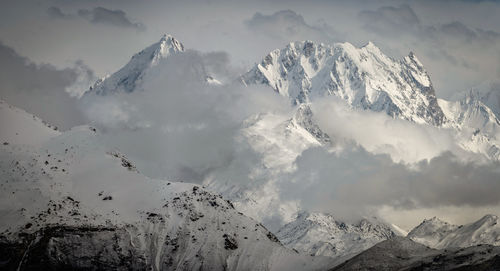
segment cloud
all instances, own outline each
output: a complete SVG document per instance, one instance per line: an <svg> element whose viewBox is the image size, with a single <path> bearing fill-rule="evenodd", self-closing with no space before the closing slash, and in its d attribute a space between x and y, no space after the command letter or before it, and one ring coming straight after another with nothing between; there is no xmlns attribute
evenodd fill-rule
<svg viewBox="0 0 500 271"><path fill-rule="evenodd" d="M324 23L317 26L313 26L305 22L303 16L291 10L281 10L269 15L265 15L259 12L255 13L251 18L245 21L246 26L250 29L259 34L264 34L273 37L288 41L304 40L306 39L318 41L333 40L335 34L336 34L332 27Z"/></svg>
<svg viewBox="0 0 500 271"><path fill-rule="evenodd" d="M411 31L412 32L417 31L420 27L420 21L419 19L411 7L407 5L402 5L398 7L387 6L381 7L374 11L367 10L359 12L358 17L364 22L364 26L367 30L376 32L384 35L395 36L399 35L403 32Z"/></svg>
<svg viewBox="0 0 500 271"><path fill-rule="evenodd" d="M117 9L113 10L102 7L96 7L92 9L80 9L77 11L77 15L82 18L93 24L103 24L126 28L131 28L135 29L139 31L144 31L146 28L144 24L137 22L132 22L132 21L123 10ZM52 6L47 9L47 13L51 18L56 19L74 19L77 17L75 15L63 12L59 7Z"/></svg>
<svg viewBox="0 0 500 271"><path fill-rule="evenodd" d="M299 199L302 207L308 210L326 212L348 219L352 219L360 216L376 214L379 209L389 207L396 210L413 210L449 207L471 207L475 208L500 205L500 199L498 195L500 172L498 163L478 164L471 162L465 162L450 153L444 153L428 161L421 161L416 168L408 168L405 164L395 163L386 155L376 155L368 152L362 148L353 147L345 150L340 153L333 153L321 148L313 148L305 151L296 160L297 170L293 173L282 177L280 188L283 199Z"/></svg>
<svg viewBox="0 0 500 271"><path fill-rule="evenodd" d="M134 23L130 20L125 12L119 9L113 10L101 7L96 7L90 10L86 9L82 9L78 10L78 15L92 23L97 24L105 24L112 25L120 27L129 28L133 28L139 30L145 30L145 26L141 23Z"/></svg>
<svg viewBox="0 0 500 271"><path fill-rule="evenodd" d="M170 180L200 183L210 178L237 183L245 183L254 167L257 155L244 143L238 141L237 134L244 120L255 112L287 110L289 106L287 101L276 95L266 87L246 88L236 81L236 77L228 78L226 85L218 86L206 84L205 73L219 80L222 73L226 75L236 74L227 62L227 55L223 53L200 53L192 50L181 54L169 56L167 60L162 61L145 75L142 83L131 93L120 93L104 96L84 95L82 106L89 117L102 130L109 145L116 147L128 155L143 173L151 177Z"/></svg>
<svg viewBox="0 0 500 271"><path fill-rule="evenodd" d="M47 13L51 18L58 19L64 19L71 18L71 15L70 15L63 13L61 9L57 7L53 6L52 6L47 9Z"/></svg>
<svg viewBox="0 0 500 271"><path fill-rule="evenodd" d="M354 110L348 106L344 101L334 97L327 97L312 104L312 107L316 120L323 131L329 134L333 141L340 145L354 142L370 152L377 154L388 154L393 161L411 164L426 159L430 159L437 156L446 151L450 151L466 159L480 159L463 151L455 142L453 130L424 124L418 124L404 120L392 118L385 113L362 110Z"/></svg>
<svg viewBox="0 0 500 271"><path fill-rule="evenodd" d="M453 21L448 23L438 24L423 24L420 19L412 8L407 5L402 5L398 7L388 6L381 7L376 10L367 10L359 12L358 16L363 23L363 27L370 31L374 31L381 35L395 37L402 35L418 37L440 41L443 41L448 38L469 42L485 42L489 43L499 41L500 37L500 33L490 30L484 30L480 28L472 28L459 21Z"/></svg>
<svg viewBox="0 0 500 271"><path fill-rule="evenodd" d="M77 100L66 92L66 88L71 88L80 76L80 72L83 71L89 76L93 75L91 71L79 61L73 68L58 69L48 64L35 64L29 61L28 59L18 55L13 49L0 43L0 98L13 105L21 108L40 117L46 121L63 129L68 129L76 125L84 123L84 117L77 109Z"/></svg>

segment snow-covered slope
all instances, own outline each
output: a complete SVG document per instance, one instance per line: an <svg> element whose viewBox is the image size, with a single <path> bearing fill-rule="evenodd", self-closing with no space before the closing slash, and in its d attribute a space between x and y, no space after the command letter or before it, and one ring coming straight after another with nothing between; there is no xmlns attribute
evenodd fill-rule
<svg viewBox="0 0 500 271"><path fill-rule="evenodd" d="M375 219L363 219L354 224L350 224L339 221L330 215L318 213L312 213L300 212L295 221L289 223L279 230L276 235L284 245L295 249L299 251L303 251L313 255L320 255L334 257L340 259L348 258L382 241L395 237L396 235L389 226Z"/></svg>
<svg viewBox="0 0 500 271"><path fill-rule="evenodd" d="M173 37L165 34L160 40L159 42L155 43L136 54L132 56L131 60L123 67L112 75L99 80L91 87L90 92L100 95L106 95L117 91L132 92L138 86L144 75L150 68L156 66L161 60L169 57L170 55L185 51L183 44L181 43Z"/></svg>
<svg viewBox="0 0 500 271"><path fill-rule="evenodd" d="M407 238L397 237L378 244L332 269L333 270L498 270L500 267L499 254L500 256L500 247L488 246L478 246L461 249L436 250L417 243Z"/></svg>
<svg viewBox="0 0 500 271"><path fill-rule="evenodd" d="M425 220L408 234L408 237L415 241L437 249L453 247L468 247L483 244L487 244L496 246L500 246L500 220L497 216L491 215L487 215L475 222L470 224L459 226L449 224L436 218Z"/></svg>
<svg viewBox="0 0 500 271"><path fill-rule="evenodd" d="M437 245L445 236L454 231L458 228L458 226L450 224L437 218L438 217L434 217L430 219L425 219L422 223L412 230L408 235L411 239L415 241L423 244L430 247L437 247Z"/></svg>
<svg viewBox="0 0 500 271"><path fill-rule="evenodd" d="M77 268L118 269L140 269L185 270L201 269L220 270L246 270L323 269L329 266L331 259L305 256L283 247L275 236L257 222L236 211L231 203L195 185L149 179L140 174L129 160L117 150L108 150L102 145L97 129L87 126L81 126L64 133L51 136L37 142L38 146L29 143L29 138L23 137L23 143L0 145L0 172L2 182L0 186L0 249L3 253L0 263L1 269L73 269ZM25 118L26 112L14 109L10 117L17 122L12 133L29 130L35 133L47 133L48 128L29 118Z"/></svg>
<svg viewBox="0 0 500 271"><path fill-rule="evenodd" d="M301 42L293 42L284 48L272 51L258 64L241 78L245 84L266 84L282 95L290 98L293 103L302 103L328 95L333 95L345 100L349 104L355 108L367 109L379 112L385 112L391 116L414 121L418 123L425 123L440 126L445 118L437 102L432 84L429 76L420 62L412 52L402 60L395 60L385 55L371 42L359 49L348 43L339 43L328 45L306 41Z"/></svg>
<svg viewBox="0 0 500 271"><path fill-rule="evenodd" d="M0 143L4 145L13 144L27 144L36 146L47 140L60 134L55 127L53 127L37 117L28 113L21 109L12 106L0 99Z"/></svg>
<svg viewBox="0 0 500 271"><path fill-rule="evenodd" d="M457 129L456 139L460 146L466 150L477 153L481 153L489 158L497 160L500 158L500 121L492 110L481 101L481 97L472 91L461 100L454 102L438 99L438 102L442 109L448 121L443 125Z"/></svg>

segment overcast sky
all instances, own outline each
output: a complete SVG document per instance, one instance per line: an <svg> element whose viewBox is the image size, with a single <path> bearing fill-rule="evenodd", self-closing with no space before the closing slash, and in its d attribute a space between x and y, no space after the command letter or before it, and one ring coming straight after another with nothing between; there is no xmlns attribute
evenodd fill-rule
<svg viewBox="0 0 500 271"><path fill-rule="evenodd" d="M267 89L258 89L252 92L232 84L215 90L198 85L191 75L175 65L213 65L234 77L250 68L271 50L284 47L288 42L306 39L325 43L348 42L360 47L371 40L391 57L400 58L413 51L430 73L438 98L457 99L472 87L500 79L500 1L284 1L128 1L122 0L38 1L6 0L0 9L0 97L65 129L84 123L86 118L97 120L107 127L110 140L126 151L146 173L154 177L185 178L200 182L208 172L244 183L257 155L233 141L240 124L250 114L278 108L287 112L291 109ZM357 141L363 148L347 151L340 157L321 149L310 149L303 153L296 162L298 171L284 176L284 180L301 180L314 173L317 178L308 183L283 183L281 197L299 199L304 208L340 214L359 211L367 206L378 206L380 213L407 228L430 215L437 215L458 223L468 222L487 212L498 212L500 200L497 194L499 177L498 164L482 165L458 161L454 143L448 133L368 113L351 113L346 124L341 112L322 110L327 133ZM75 97L99 77L112 73L127 63L132 55L160 39L163 33L171 34L183 43L186 48L195 50L161 67L167 76L153 80L146 85L151 91L102 99L81 111ZM403 153L417 153L412 162L429 159L418 164L418 171L392 162ZM391 144L396 133L402 141L402 153L386 151L376 155L369 151ZM353 174L346 168L363 162L370 170ZM447 176L464 174L460 182L450 183ZM149 123L159 124L154 129L140 130ZM372 127L369 139L360 127ZM192 82L196 88L177 83ZM114 112L111 119L106 119L111 108ZM343 126L343 131L327 128ZM166 130L171 136L166 138L162 133ZM373 193L372 186L378 186L377 193Z"/></svg>
<svg viewBox="0 0 500 271"><path fill-rule="evenodd" d="M360 46L371 40L390 56L400 58L413 50L429 71L439 97L447 98L489 80L500 78L500 3L496 1L333 1L220 1L216 0L200 1L149 1L105 0L101 1L89 0L70 1L56 0L39 1L7 0L0 11L0 42L37 63L49 63L61 68L71 67L76 60L81 60L100 77L113 72L127 62L131 55L159 39L163 33L172 34L188 48L204 51L226 51L235 64L248 68L271 50L282 47L291 41L308 39L323 42L349 42Z"/></svg>

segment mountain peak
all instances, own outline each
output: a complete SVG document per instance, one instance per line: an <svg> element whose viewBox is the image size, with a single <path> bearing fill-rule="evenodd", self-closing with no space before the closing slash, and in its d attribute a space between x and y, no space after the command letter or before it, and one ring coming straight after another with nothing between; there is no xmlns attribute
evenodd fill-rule
<svg viewBox="0 0 500 271"><path fill-rule="evenodd" d="M372 41L367 41L369 42L360 48L362 48L366 49L366 50L374 52L381 53L381 51L379 47L375 45Z"/></svg>
<svg viewBox="0 0 500 271"><path fill-rule="evenodd" d="M122 68L113 74L97 81L91 89L92 92L99 95L106 95L113 92L119 91L132 92L140 82L146 71L152 67L157 65L162 59L166 59L171 55L184 52L184 45L179 41L170 35L164 34L159 41L153 44L133 55L130 61Z"/></svg>
<svg viewBox="0 0 500 271"><path fill-rule="evenodd" d="M445 119L442 111L438 104L430 78L418 59L412 54L401 60L395 60L383 54L378 47L370 42L360 49L349 43L321 44L310 41L299 41L288 44L285 48L273 50L263 60L241 77L245 84L265 84L269 86L282 96L288 97L293 105L307 103L324 96L336 96L344 100L350 105L357 108L379 112L386 112L389 116L440 126Z"/></svg>
<svg viewBox="0 0 500 271"><path fill-rule="evenodd" d="M277 236L283 244L299 251L304 251L311 255L319 255L335 257L342 257L350 255L354 255L372 246L381 241L391 238L395 236L390 227L382 223L378 223L364 219L355 224L351 224L337 220L332 215L324 213L310 213L301 211L298 215L296 220L289 223L284 226L277 232Z"/></svg>
<svg viewBox="0 0 500 271"><path fill-rule="evenodd" d="M161 58L164 58L171 54L179 52L184 52L184 45L172 36L168 34L164 34L158 43L152 46L156 45L156 51L155 49L154 54L153 60L152 62L156 64Z"/></svg>

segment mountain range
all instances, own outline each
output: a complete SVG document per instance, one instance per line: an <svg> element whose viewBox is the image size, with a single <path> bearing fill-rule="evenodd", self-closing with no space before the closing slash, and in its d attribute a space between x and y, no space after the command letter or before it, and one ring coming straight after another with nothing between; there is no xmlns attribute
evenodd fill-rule
<svg viewBox="0 0 500 271"><path fill-rule="evenodd" d="M6 180L0 188L2 221L0 225L0 267L7 269L105 269L206 270L325 270L356 270L376 266L388 270L400 269L415 270L450 270L465 265L490 268L498 267L500 239L499 217L488 215L476 222L462 226L451 225L436 218L424 221L407 234L396 226L373 217L365 218L348 224L329 214L302 210L296 202L279 198L278 175L294 171L294 162L304 150L313 147L331 149L336 143L316 120L312 103L330 96L342 101L353 110L372 111L386 114L392 118L454 131L455 139L462 149L495 161L500 158L499 116L495 109L490 109L481 96L472 93L457 102L437 99L430 76L413 52L399 61L387 56L371 42L359 49L348 43L327 45L308 41L298 41L271 52L239 79L243 85L265 85L294 105L292 114L285 115L274 112L263 112L251 116L242 123L238 134L260 158L259 182L249 183L244 189L213 180L205 181L202 186L169 180L159 180L146 177L125 154L116 149L109 149L101 139L99 130L91 126L80 126L64 132L58 131L40 119L0 101L0 119L2 127L10 127L0 132L1 148L0 165L2 180ZM142 85L161 63L175 55L186 53L184 45L170 35L164 35L158 42L135 54L127 64L115 73L97 81L83 97L101 97L142 91ZM215 74L199 74L206 83L215 86L223 85Z"/></svg>

